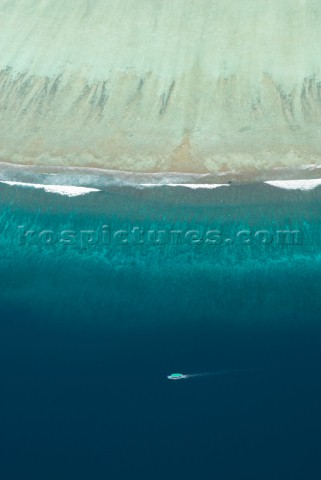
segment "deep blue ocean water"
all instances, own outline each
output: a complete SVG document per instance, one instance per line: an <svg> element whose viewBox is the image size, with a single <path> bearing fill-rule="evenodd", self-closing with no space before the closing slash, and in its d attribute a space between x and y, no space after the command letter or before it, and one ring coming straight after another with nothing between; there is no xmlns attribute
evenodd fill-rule
<svg viewBox="0 0 321 480"><path fill-rule="evenodd" d="M0 413L0 475L4 480L69 479L217 479L222 480L319 479L321 467L321 189L305 192L280 190L266 185L236 186L209 191L167 187L144 189L112 187L107 191L69 198L36 190L2 185L0 191L0 357L1 378ZM104 228L110 232L154 229L160 231L222 231L222 243L217 245L167 243L160 245L132 241L127 246L115 241L81 245L80 231L102 232ZM302 231L302 241L295 245L274 242L263 244L239 244L236 240L238 232L266 230L274 236L285 229ZM171 372L197 373L227 369L245 369L240 372L173 382L166 379ZM59 240L65 230L76 232L74 245L63 245ZM45 230L59 239L47 246L39 235ZM36 232L32 238L23 236L29 229Z"/></svg>

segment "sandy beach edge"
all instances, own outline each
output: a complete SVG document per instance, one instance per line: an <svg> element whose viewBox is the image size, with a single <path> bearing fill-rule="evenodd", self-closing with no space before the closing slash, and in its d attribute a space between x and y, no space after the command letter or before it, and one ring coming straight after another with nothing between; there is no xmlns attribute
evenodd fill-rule
<svg viewBox="0 0 321 480"><path fill-rule="evenodd" d="M136 172L120 170L112 170L87 166L54 166L27 164L24 165L4 162L0 162L0 181L7 182L32 183L50 185L67 185L79 187L89 187L102 188L110 186L131 186L135 187L144 186L148 187L160 185L185 186L202 186L209 188L216 185L245 184L245 185L266 182L275 183L275 186L290 183L294 186L306 180L306 185L315 185L321 177L321 165L315 164L303 164L299 168L277 167L272 169L250 170L238 170L232 169L228 171L214 173L210 172L198 173L188 172L162 171Z"/></svg>

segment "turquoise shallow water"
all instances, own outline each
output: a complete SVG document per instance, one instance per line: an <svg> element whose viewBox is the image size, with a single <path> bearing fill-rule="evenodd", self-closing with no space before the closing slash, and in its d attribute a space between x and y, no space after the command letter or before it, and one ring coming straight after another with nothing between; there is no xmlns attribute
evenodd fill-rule
<svg viewBox="0 0 321 480"><path fill-rule="evenodd" d="M234 186L209 191L167 187L144 189L110 187L106 191L70 198L25 188L0 186L1 359L4 391L2 410L4 467L11 478L37 478L69 478L76 473L77 478L190 478L315 478L320 465L321 335L320 321L321 253L321 189L305 192L280 190L266 185ZM172 372L193 373L231 368L250 369L247 373L169 383L165 376ZM147 231L165 232L165 240L156 246ZM299 231L294 241L283 240L280 231Z"/></svg>

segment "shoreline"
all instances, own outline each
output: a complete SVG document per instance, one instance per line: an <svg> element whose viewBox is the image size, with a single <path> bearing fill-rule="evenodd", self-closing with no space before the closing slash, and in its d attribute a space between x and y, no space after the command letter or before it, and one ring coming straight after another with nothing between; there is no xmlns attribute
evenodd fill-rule
<svg viewBox="0 0 321 480"><path fill-rule="evenodd" d="M56 166L16 164L0 161L0 182L21 183L83 187L104 188L110 186L131 186L136 187L171 186L175 187L186 186L193 188L215 188L219 186L228 186L232 184L241 185L247 185L265 183L282 187L282 183L290 188L300 188L300 182L308 187L313 184L317 184L321 177L321 164L302 164L299 168L277 167L270 169L252 171L246 170L238 171L234 169L224 172L214 173L210 172L198 173L189 172L165 171L134 172L125 170L115 170L86 166Z"/></svg>

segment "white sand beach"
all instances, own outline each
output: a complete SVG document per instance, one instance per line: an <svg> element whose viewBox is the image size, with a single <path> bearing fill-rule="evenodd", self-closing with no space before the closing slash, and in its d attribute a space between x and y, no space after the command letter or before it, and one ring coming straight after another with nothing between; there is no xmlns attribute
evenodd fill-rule
<svg viewBox="0 0 321 480"><path fill-rule="evenodd" d="M321 3L317 0L171 0L123 0L119 3L112 0L24 0L14 1L0 0L0 161L14 164L70 167L75 166L138 172L180 172L221 174L235 169L247 178L260 174L278 168L301 168L305 165L321 165L320 127L321 121L321 29Z"/></svg>

